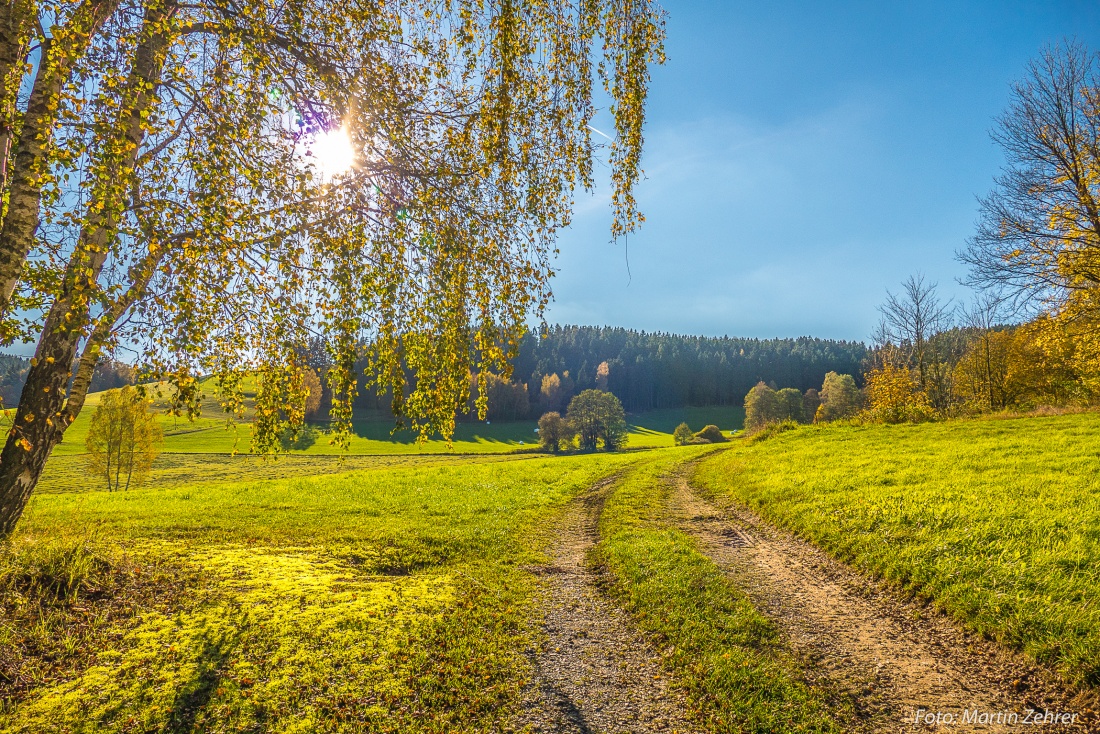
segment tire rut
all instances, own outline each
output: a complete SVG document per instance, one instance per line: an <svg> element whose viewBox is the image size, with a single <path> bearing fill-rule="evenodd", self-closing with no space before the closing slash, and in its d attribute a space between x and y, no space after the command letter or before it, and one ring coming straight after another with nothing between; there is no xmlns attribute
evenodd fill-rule
<svg viewBox="0 0 1100 734"><path fill-rule="evenodd" d="M597 525L604 498L615 482L614 478L599 483L571 505L561 519L549 565L530 569L546 577L548 593L544 622L544 640L540 650L531 656L535 674L525 693L518 727L531 732L563 732L582 734L640 734L652 732L687 734L695 732L687 721L681 696L669 687L657 653L634 626L628 615L600 592L596 575L586 564L587 553L598 541Z"/></svg>
<svg viewBox="0 0 1100 734"><path fill-rule="evenodd" d="M856 713L852 729L863 732L941 731L946 732L997 732L1036 731L1036 725L963 722L963 711L1018 712L1022 720L1028 709L1081 713L1077 723L1039 726L1044 731L1072 732L1097 731L1094 725L1083 722L1095 702L1090 694L1072 695L1048 672L999 646L963 632L950 620L839 563L814 546L774 528L743 509L731 506L720 509L700 498L688 484L685 468L671 478L671 510L680 527L697 539L701 549L744 589L758 609L779 626L796 652L805 660L808 677L821 674L820 683L850 701ZM918 709L955 714L954 721L918 725L914 720Z"/></svg>

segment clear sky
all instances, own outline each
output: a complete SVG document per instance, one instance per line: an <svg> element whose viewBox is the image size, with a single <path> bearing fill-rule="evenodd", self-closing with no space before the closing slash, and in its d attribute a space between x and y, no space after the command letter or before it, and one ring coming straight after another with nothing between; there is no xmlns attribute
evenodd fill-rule
<svg viewBox="0 0 1100 734"><path fill-rule="evenodd" d="M1071 37L1100 50L1100 2L892 2L714 2L667 0L668 63L654 71L644 161L647 177L637 189L647 224L629 239L629 277L624 243L610 244L607 189L580 200L574 226L562 235L549 322L607 325L695 334L765 337L806 335L866 340L877 318L876 305L909 274L920 269L939 283L946 295L966 299L969 293L955 281L966 272L953 256L974 228L977 196L986 193L1004 159L988 137L993 121L1008 102L1010 86L1044 45Z"/></svg>

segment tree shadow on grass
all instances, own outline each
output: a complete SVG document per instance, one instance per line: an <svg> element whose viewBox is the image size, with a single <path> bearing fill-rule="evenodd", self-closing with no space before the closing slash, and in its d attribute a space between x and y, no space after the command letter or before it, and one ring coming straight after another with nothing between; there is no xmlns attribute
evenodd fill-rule
<svg viewBox="0 0 1100 734"><path fill-rule="evenodd" d="M199 714L205 709L216 694L228 663L231 651L236 647L240 636L240 630L235 626L229 630L206 634L196 662L196 675L177 690L163 731L167 734L188 734L203 730L195 725Z"/></svg>

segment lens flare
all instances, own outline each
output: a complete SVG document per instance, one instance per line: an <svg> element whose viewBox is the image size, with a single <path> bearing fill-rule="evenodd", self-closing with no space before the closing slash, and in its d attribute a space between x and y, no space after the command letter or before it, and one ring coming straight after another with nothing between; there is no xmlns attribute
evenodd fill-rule
<svg viewBox="0 0 1100 734"><path fill-rule="evenodd" d="M315 159L324 178L330 179L348 172L354 165L356 157L353 145L346 127L341 127L319 133L310 147L310 154Z"/></svg>

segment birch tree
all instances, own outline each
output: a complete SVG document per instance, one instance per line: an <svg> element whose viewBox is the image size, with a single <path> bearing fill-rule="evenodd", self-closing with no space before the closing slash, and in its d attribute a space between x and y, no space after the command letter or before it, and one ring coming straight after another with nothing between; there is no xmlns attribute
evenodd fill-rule
<svg viewBox="0 0 1100 734"><path fill-rule="evenodd" d="M662 16L649 0L390 2L179 0L15 0L0 9L0 162L4 205L0 222L0 344L35 343L35 354L0 461L0 538L12 531L53 448L81 411L95 365L104 352L129 348L141 356L147 378L170 382L173 413L196 414L202 377L213 376L226 411L241 412L244 377L258 379L252 446L273 451L283 430L303 420L307 343L321 338L332 362L327 374L338 443L347 441L357 381L356 361L367 356L369 384L394 395L394 412L422 433L452 434L455 413L469 397L469 372L506 374L522 326L547 305L555 234L569 223L575 192L592 186L594 158L607 153L612 186L613 236L625 235L643 221L635 205L650 64L662 61ZM597 150L589 129L601 85L614 121L614 143Z"/></svg>

